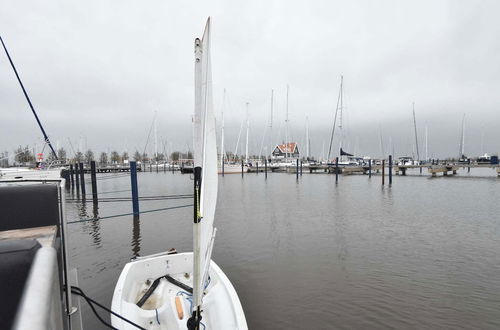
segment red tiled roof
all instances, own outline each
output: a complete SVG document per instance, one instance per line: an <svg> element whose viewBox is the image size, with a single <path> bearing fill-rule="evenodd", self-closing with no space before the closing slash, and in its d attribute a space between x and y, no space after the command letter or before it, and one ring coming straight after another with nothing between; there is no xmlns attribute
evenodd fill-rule
<svg viewBox="0 0 500 330"><path fill-rule="evenodd" d="M286 144L281 144L277 146L282 153L292 153L294 152L296 147L296 143L294 142L290 142Z"/></svg>

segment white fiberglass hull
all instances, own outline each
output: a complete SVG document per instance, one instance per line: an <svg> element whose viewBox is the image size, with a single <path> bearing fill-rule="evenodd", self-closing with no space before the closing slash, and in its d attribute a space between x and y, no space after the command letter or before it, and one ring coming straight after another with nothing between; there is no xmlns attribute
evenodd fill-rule
<svg viewBox="0 0 500 330"><path fill-rule="evenodd" d="M237 174L242 172L241 164L225 164L224 167L224 174ZM222 174L222 167L219 166L218 169L218 174ZM246 166L244 169L244 172L248 171L247 170Z"/></svg>
<svg viewBox="0 0 500 330"><path fill-rule="evenodd" d="M135 323L147 329L187 329L187 321L191 315L190 298L186 291L162 278L154 292L141 308L136 305L154 280L167 274L190 287L193 286L192 268L193 264L193 253L180 253L176 254L152 256L139 259L126 264L115 287L112 303L112 310ZM205 290L202 311L202 322L206 329L248 329L244 313L236 291L229 280L215 262L211 261L209 274L211 279ZM111 320L112 325L119 329L136 329L135 327L112 315ZM183 317L180 318L176 301L176 296L181 306Z"/></svg>

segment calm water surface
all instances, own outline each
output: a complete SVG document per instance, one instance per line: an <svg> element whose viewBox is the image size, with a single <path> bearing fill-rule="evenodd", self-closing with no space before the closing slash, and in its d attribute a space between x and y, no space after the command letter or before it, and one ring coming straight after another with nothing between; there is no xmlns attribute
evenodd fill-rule
<svg viewBox="0 0 500 330"><path fill-rule="evenodd" d="M269 174L267 181L263 174L227 175L219 179L219 195L216 216L217 236L213 256L238 291L250 329L500 329L500 181L490 169L473 169L471 175L461 171L458 176L430 178L427 174L395 177L392 187L381 187L381 176L368 177L360 175L340 177L337 186L333 175L305 174L297 181L292 174ZM125 216L69 225L72 264L78 268L80 285L88 295L110 306L115 283L124 265L135 255L147 255L174 247L179 251L192 251L192 207L142 214L139 219ZM161 173L139 173L139 191L141 196L184 194L192 192L192 182L189 175ZM130 177L101 175L97 185L102 197L130 197ZM131 202L101 202L98 214L103 217L131 212ZM68 220L85 219L94 212L91 202L84 205L80 203L68 203ZM141 202L141 211L192 204L190 199ZM82 301L85 329L101 329L101 325ZM76 197L76 193L68 192L68 198Z"/></svg>

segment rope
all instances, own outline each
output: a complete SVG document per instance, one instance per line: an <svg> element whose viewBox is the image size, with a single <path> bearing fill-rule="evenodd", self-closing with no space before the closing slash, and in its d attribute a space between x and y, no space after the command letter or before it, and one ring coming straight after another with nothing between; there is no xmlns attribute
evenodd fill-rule
<svg viewBox="0 0 500 330"><path fill-rule="evenodd" d="M85 299L96 316L104 325L111 329L119 330L110 324L105 321L97 312L94 306L94 304L111 314L121 319L135 327L142 330L147 330L142 327L120 315L114 312L110 309L101 304L87 296L80 288L75 286L71 286L71 293L80 296ZM66 290L66 287L63 289Z"/></svg>
<svg viewBox="0 0 500 330"><path fill-rule="evenodd" d="M120 217L125 216L133 215L133 213L123 213L125 214L120 214L102 217L94 218L90 218L79 220L78 220L67 222L67 224L81 223L82 222L95 221L105 219ZM145 213L149 213L167 210L189 207L193 206L193 204L188 204L190 205L184 205L171 207L156 209L139 212L140 214Z"/></svg>

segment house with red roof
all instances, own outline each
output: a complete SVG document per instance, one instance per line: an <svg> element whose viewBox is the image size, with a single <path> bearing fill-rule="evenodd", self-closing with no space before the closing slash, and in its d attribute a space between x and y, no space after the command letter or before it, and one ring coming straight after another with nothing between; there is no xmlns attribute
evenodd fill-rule
<svg viewBox="0 0 500 330"><path fill-rule="evenodd" d="M290 143L281 144L276 146L272 153L272 157L275 159L282 159L287 157L290 158L299 158L300 154L299 153L298 147L296 142L288 142Z"/></svg>

